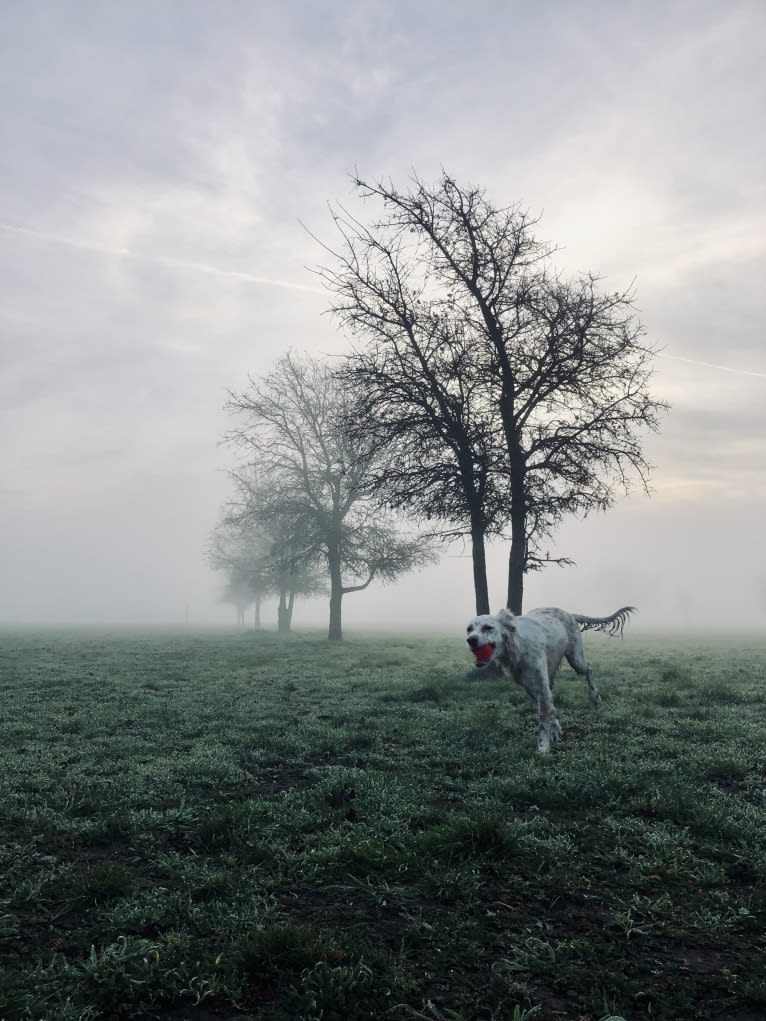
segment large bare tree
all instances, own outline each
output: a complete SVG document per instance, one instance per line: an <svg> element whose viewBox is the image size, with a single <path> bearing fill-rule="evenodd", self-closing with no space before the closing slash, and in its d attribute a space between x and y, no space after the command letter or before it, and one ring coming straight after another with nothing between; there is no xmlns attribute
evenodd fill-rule
<svg viewBox="0 0 766 1021"><path fill-rule="evenodd" d="M231 393L226 408L240 420L226 438L241 450L248 468L234 474L242 500L243 513L247 513L249 487L254 507L267 508L271 521L280 516L296 532L300 532L307 556L311 551L325 559L330 591L329 640L342 640L342 600L345 595L366 589L374 579L389 581L429 559L430 552L422 541L401 537L392 520L369 495L369 477L376 464L376 452L371 444L354 442L348 437L343 392L328 365L289 353L279 360L274 370L261 380L252 379L244 393ZM257 485L251 484L254 468Z"/></svg>
<svg viewBox="0 0 766 1021"><path fill-rule="evenodd" d="M445 173L432 187L414 178L409 189L400 190L391 183L354 178L358 193L382 207L382 214L368 227L342 209L333 210L341 241L326 248L333 261L319 270L332 295L332 312L359 339L343 374L348 388L361 396L351 414L354 434L389 450L397 468L378 479L390 502L407 506L421 517L438 517L471 537L478 611L487 609L484 536L510 533L507 606L521 613L524 573L552 561L542 546L565 514L609 508L618 490L628 489L633 478L646 488L650 468L641 447L643 429L655 430L664 405L648 391L654 350L645 343L630 291L610 292L592 274L564 280L550 269L551 247L534 236L538 221L516 206L496 208L481 188L460 185Z"/></svg>

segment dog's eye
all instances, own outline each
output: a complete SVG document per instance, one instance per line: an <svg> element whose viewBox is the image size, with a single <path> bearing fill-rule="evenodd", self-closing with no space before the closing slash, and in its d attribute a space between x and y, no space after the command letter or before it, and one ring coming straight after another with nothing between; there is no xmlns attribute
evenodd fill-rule
<svg viewBox="0 0 766 1021"><path fill-rule="evenodd" d="M488 625L484 625L481 629L482 633L486 633L492 630L490 626Z"/></svg>

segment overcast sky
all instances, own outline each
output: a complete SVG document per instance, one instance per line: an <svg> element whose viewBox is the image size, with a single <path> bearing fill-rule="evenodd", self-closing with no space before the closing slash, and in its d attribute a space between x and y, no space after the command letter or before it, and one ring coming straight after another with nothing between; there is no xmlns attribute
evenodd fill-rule
<svg viewBox="0 0 766 1021"><path fill-rule="evenodd" d="M766 344L764 335L766 6L765 2L417 2L201 2L197 0L3 0L0 11L0 622L183 623L229 622L234 613L216 603L221 581L204 563L203 547L229 489L225 472L233 456L218 443L228 423L222 409L226 388L240 389L290 348L341 354L347 341L323 312L328 302L308 268L321 257L299 220L321 237L332 236L326 201L350 199L349 171L405 182L411 169L431 181L442 166L461 181L483 184L497 205L519 202L543 215L540 236L561 246L555 261L565 271L597 270L618 290L633 281L649 339L662 346L653 390L674 405L659 436L648 440L655 494L629 496L607 514L563 526L553 552L574 557L578 567L536 574L528 581L526 605L556 605L595 615L634 602L642 626L762 626L766 605ZM441 563L390 588L373 587L344 601L346 626L461 627L474 610L470 561L456 548ZM492 549L492 602L503 605L506 549ZM297 607L295 623L325 623L322 602Z"/></svg>

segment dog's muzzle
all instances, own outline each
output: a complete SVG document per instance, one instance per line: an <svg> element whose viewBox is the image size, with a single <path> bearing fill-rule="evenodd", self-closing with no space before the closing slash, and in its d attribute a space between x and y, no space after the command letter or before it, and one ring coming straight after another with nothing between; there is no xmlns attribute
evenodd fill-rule
<svg viewBox="0 0 766 1021"><path fill-rule="evenodd" d="M466 640L475 659L476 667L484 667L491 659L495 650L495 645L492 643L486 643L480 644L479 639L473 635Z"/></svg>

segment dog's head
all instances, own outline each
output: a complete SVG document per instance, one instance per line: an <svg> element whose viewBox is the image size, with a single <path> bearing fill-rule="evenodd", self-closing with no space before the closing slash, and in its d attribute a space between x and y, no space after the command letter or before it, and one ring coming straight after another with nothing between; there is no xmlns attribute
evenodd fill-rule
<svg viewBox="0 0 766 1021"><path fill-rule="evenodd" d="M467 628L467 643L475 659L476 668L482 669L490 663L503 657L507 645L515 628L515 615L507 609L502 609L495 615L486 614L477 616L470 622Z"/></svg>

